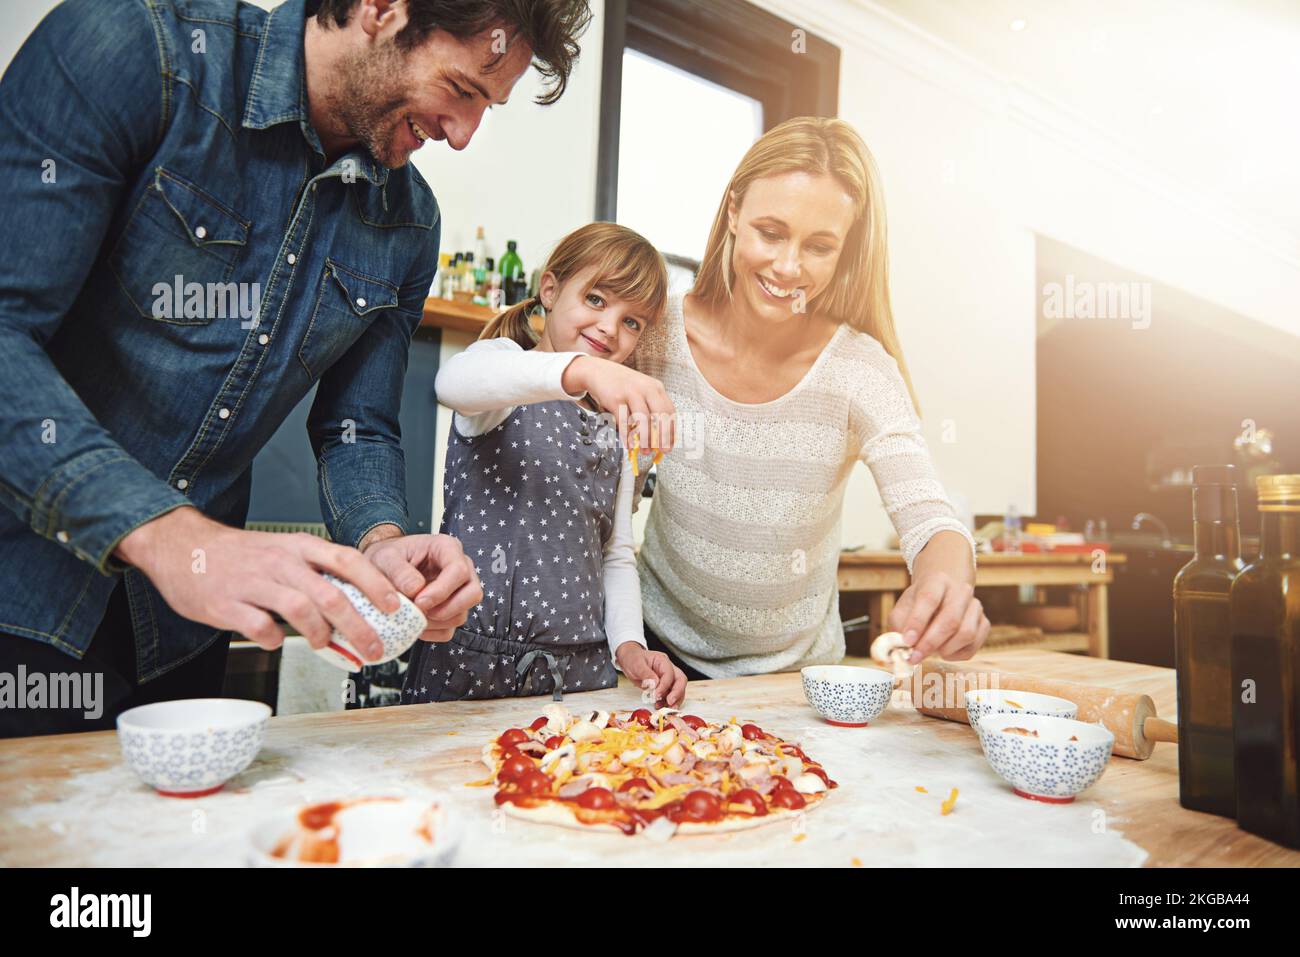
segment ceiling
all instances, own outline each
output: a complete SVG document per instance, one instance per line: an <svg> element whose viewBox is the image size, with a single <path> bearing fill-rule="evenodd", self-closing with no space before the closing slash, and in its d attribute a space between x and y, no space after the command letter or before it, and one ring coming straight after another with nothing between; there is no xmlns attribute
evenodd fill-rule
<svg viewBox="0 0 1300 957"><path fill-rule="evenodd" d="M1095 123L1144 160L1211 199L1226 202L1300 240L1300 14L1300 0L859 0L863 5L883 9L1005 77Z"/></svg>

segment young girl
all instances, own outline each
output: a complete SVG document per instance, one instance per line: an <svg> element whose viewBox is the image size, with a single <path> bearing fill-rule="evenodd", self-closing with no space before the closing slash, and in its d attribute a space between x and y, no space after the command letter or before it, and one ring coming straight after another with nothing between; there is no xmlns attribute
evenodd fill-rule
<svg viewBox="0 0 1300 957"><path fill-rule="evenodd" d="M664 260L642 236L612 223L593 223L564 237L546 263L537 296L515 305L491 322L477 342L442 366L435 383L439 401L454 411L445 466L443 532L458 538L475 564L485 595L448 643L419 643L407 671L402 699L407 703L587 691L616 685L615 665L659 701L678 706L684 697L686 677L663 653L646 651L631 527L633 466L600 403L640 420L672 414L661 383L623 366L645 328L659 318L668 295ZM647 456L665 449L657 429L645 442ZM529 318L540 305L546 321L538 338Z"/></svg>

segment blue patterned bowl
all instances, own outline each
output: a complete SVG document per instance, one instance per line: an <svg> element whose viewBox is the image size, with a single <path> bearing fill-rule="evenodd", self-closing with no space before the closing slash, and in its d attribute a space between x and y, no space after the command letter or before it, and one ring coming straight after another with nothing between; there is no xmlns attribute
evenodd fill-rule
<svg viewBox="0 0 1300 957"><path fill-rule="evenodd" d="M986 757L995 771L1012 785L1013 790L1018 796L1050 803L1067 803L1100 778L1111 755L1114 739L1113 733L1100 725L1052 716L993 712L979 719L980 738Z"/></svg>
<svg viewBox="0 0 1300 957"><path fill-rule="evenodd" d="M123 712L117 719L118 738L125 760L142 780L165 796L198 797L218 791L226 781L249 766L261 748L271 708L260 702L236 699L182 699L140 706Z"/></svg>
<svg viewBox="0 0 1300 957"><path fill-rule="evenodd" d="M373 661L366 661L337 628L333 629L329 643L323 647L314 649L316 654L338 668L353 673L359 673L366 664L378 664L394 660L412 646L428 625L426 617L410 599L398 592L400 608L391 614L381 611L354 585L329 574L323 574L324 578L344 593L363 620L374 628L383 646L382 657Z"/></svg>
<svg viewBox="0 0 1300 957"><path fill-rule="evenodd" d="M964 695L969 724L979 736L979 720L987 714L996 713L1019 713L1033 715L1043 715L1071 719L1077 718L1077 704L1066 699L1043 694L1005 689L987 688L966 691Z"/></svg>
<svg viewBox="0 0 1300 957"><path fill-rule="evenodd" d="M819 715L833 726L864 727L888 706L893 690L893 677L889 673L873 668L831 665L805 667L801 671L803 689L810 704Z"/></svg>

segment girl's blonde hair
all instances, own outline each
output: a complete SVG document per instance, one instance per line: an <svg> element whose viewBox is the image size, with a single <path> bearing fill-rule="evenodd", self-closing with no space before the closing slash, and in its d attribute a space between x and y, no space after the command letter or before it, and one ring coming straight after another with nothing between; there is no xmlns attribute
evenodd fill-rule
<svg viewBox="0 0 1300 957"><path fill-rule="evenodd" d="M646 322L656 322L664 311L668 292L667 270L662 256L643 236L623 226L608 222L595 222L579 228L563 238L548 258L542 272L552 272L561 285L592 265L596 267L592 279L583 295L598 285L644 312ZM508 308L488 323L479 338L509 337L526 349L531 349L539 340L530 323L531 314L540 303L538 296L532 296Z"/></svg>
<svg viewBox="0 0 1300 957"><path fill-rule="evenodd" d="M751 183L760 178L794 172L832 176L851 198L855 208L855 219L843 245L837 269L829 287L808 303L809 310L874 337L894 359L915 404L915 396L894 325L889 293L885 206L879 174L870 151L851 124L835 118L797 117L774 127L751 146L736 169L719 206L692 293L712 309L719 310L731 303L733 281L732 264L734 241L729 225L728 206L733 197L738 210Z"/></svg>

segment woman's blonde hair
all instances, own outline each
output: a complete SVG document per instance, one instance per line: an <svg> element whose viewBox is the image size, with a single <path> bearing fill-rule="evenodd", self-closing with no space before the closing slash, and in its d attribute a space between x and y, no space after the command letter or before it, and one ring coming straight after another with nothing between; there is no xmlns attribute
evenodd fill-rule
<svg viewBox="0 0 1300 957"><path fill-rule="evenodd" d="M542 272L552 272L561 285L591 266L597 267L584 295L597 284L642 311L648 323L657 321L664 311L668 292L667 270L662 256L643 236L623 226L608 222L595 222L579 228L563 238L548 258ZM532 296L508 308L488 323L479 338L509 337L526 349L531 349L539 341L529 319L541 300L536 296Z"/></svg>
<svg viewBox="0 0 1300 957"><path fill-rule="evenodd" d="M736 169L719 206L692 293L714 311L729 305L733 286L732 264L734 239L729 226L728 205L733 198L738 210L750 185L759 178L795 172L832 176L851 198L855 208L855 219L842 247L837 269L829 287L807 304L810 312L844 323L875 338L895 360L915 404L915 396L894 325L889 293L885 206L879 174L870 151L851 124L835 118L797 117L774 127L751 146Z"/></svg>

